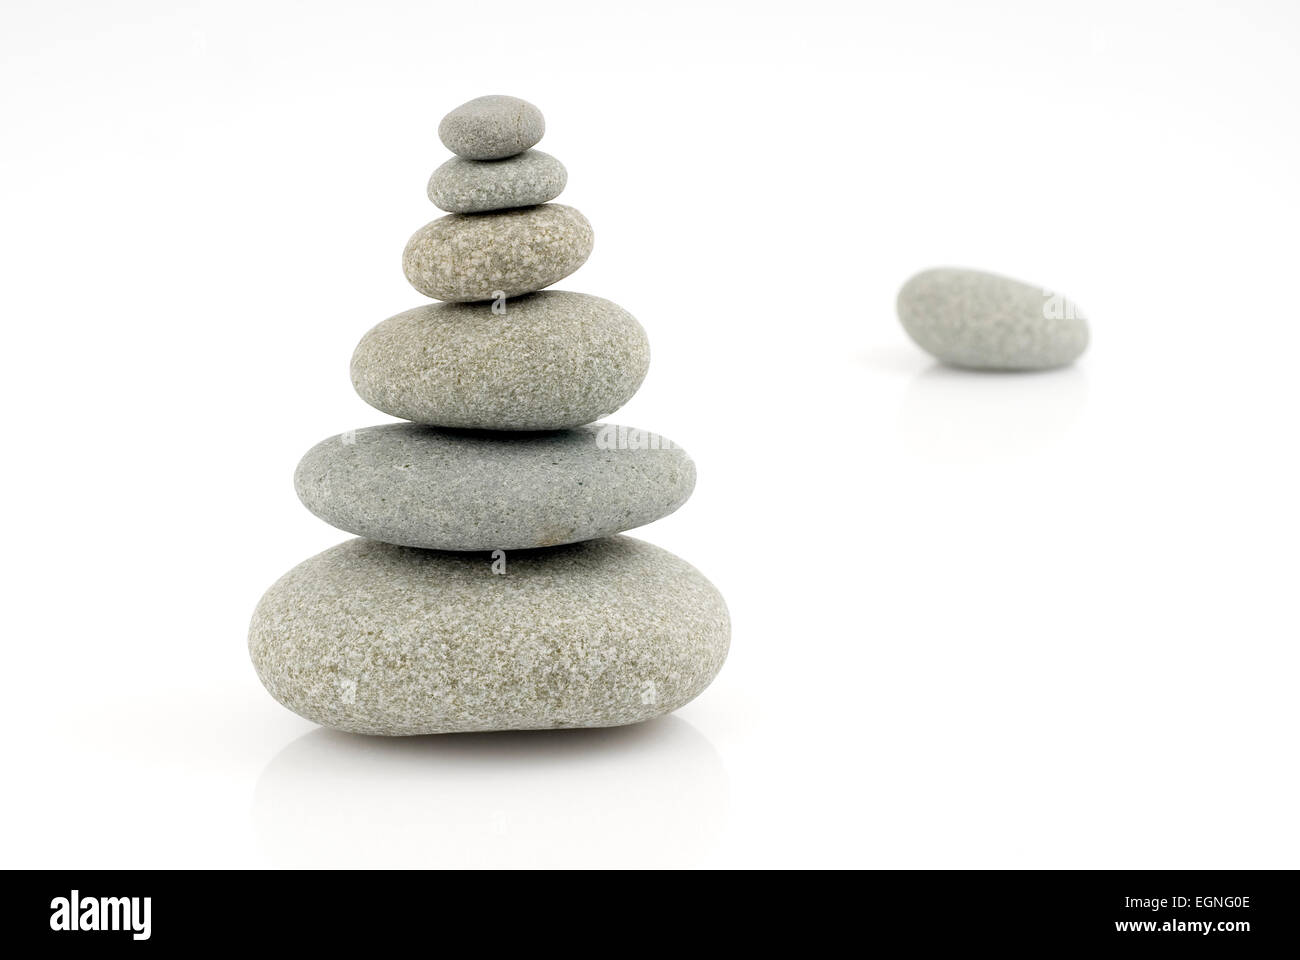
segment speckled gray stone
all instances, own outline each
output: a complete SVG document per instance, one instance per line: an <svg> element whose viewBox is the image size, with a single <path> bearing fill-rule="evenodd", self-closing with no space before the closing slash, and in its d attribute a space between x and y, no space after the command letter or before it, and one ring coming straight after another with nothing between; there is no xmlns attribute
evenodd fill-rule
<svg viewBox="0 0 1300 960"><path fill-rule="evenodd" d="M725 603L713 585L688 563L661 549L630 537L615 537L547 550L506 554L503 573L494 573L490 555L420 551L357 538L337 545L293 568L267 591L254 611L249 635L249 652L260 680L278 702L313 722L349 732L383 735L614 726L639 722L673 711L699 695L718 673L729 649L730 625Z"/></svg>
<svg viewBox="0 0 1300 960"><path fill-rule="evenodd" d="M581 293L544 291L508 300L500 314L490 302L429 304L388 318L367 333L356 348L350 365L354 388L367 403L392 416L435 426L492 430L554 430L594 422L618 409L635 393L647 372L650 356L646 334L634 317L610 301Z"/></svg>
<svg viewBox="0 0 1300 960"><path fill-rule="evenodd" d="M516 296L545 288L574 272L588 259L595 241L591 226L578 210L558 203L478 214L451 214L428 223L412 236L403 252L403 269L408 280L420 293L439 300L465 302Z"/></svg>
<svg viewBox="0 0 1300 960"><path fill-rule="evenodd" d="M567 172L559 160L542 151L530 150L516 156L496 161L477 161L454 157L438 167L431 176L427 189L429 198L438 208L451 213L472 213L543 204L557 197L563 190L567 181Z"/></svg>
<svg viewBox="0 0 1300 960"><path fill-rule="evenodd" d="M471 100L448 113L439 124L438 135L444 146L460 157L475 160L501 159L521 153L540 141L545 131L544 117L537 107L519 98L501 95L490 95Z"/></svg>
<svg viewBox="0 0 1300 960"><path fill-rule="evenodd" d="M940 360L959 367L1002 370L1031 370L1058 367L1071 363L1086 349L1089 339L1088 323L1075 305L1052 292L994 274L959 268L936 268L917 274L902 287L896 303L902 325L917 344Z"/></svg>
<svg viewBox="0 0 1300 960"><path fill-rule="evenodd" d="M295 488L304 505L321 519L350 533L399 545L448 550L522 549L552 546L605 536L647 524L672 512L688 499L695 482L695 466L683 450L657 435L606 425L591 425L567 431L520 433L453 431L399 422L360 429L322 441L305 454L295 472Z"/></svg>

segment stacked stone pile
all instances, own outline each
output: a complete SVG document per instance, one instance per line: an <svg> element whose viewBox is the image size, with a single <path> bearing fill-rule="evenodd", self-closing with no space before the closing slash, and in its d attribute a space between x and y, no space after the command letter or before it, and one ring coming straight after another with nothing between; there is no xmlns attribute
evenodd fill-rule
<svg viewBox="0 0 1300 960"><path fill-rule="evenodd" d="M649 369L646 333L629 313L607 300L580 293L544 290L581 267L593 250L593 231L581 212L553 202L567 183L564 165L534 147L545 131L541 111L516 97L490 96L468 102L443 118L438 135L455 156L433 172L428 197L447 214L419 229L405 247L402 268L413 287L437 301L391 317L364 335L351 360L352 384L369 405L405 421L348 431L312 447L299 464L294 481L301 500L317 517L358 536L300 564L270 588L254 612L248 646L259 677L276 700L310 720L342 730L386 735L616 725L637 722L674 710L699 694L720 670L730 641L729 615L718 591L692 566L660 548L617 534L660 518L684 504L695 484L695 465L680 448L653 433L596 422L626 403Z"/></svg>

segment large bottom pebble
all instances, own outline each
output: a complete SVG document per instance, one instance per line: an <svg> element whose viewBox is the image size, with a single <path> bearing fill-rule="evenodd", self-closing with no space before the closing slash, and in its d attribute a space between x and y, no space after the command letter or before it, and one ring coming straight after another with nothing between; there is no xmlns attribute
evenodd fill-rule
<svg viewBox="0 0 1300 960"><path fill-rule="evenodd" d="M266 591L252 618L249 650L259 678L274 698L294 712L324 726L362 734L407 735L456 732L615 726L639 722L673 711L699 695L718 673L729 649L730 625L725 603L713 585L687 562L660 548L629 537L618 536L556 548L500 554L459 554L400 547L363 539L348 540L296 566Z"/></svg>

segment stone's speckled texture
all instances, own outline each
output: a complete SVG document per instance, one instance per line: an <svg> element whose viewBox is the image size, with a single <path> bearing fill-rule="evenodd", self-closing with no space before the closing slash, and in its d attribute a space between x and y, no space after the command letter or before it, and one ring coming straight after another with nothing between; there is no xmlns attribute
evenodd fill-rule
<svg viewBox="0 0 1300 960"><path fill-rule="evenodd" d="M296 566L265 593L252 617L249 651L260 680L275 699L299 715L325 726L361 734L408 735L453 732L614 726L639 722L673 711L699 695L718 673L729 648L730 625L726 605L714 587L691 565L664 550L630 537L613 537L550 550L507 554L504 574L493 574L491 556L415 550L362 539L346 541Z"/></svg>
<svg viewBox="0 0 1300 960"><path fill-rule="evenodd" d="M645 331L631 315L608 300L573 292L545 291L506 301L504 314L495 313L491 303L432 303L391 317L370 330L355 349L351 365L352 382L365 402L392 416L435 426L492 430L555 430L594 422L621 407L636 392L648 369L650 354Z"/></svg>
<svg viewBox="0 0 1300 960"><path fill-rule="evenodd" d="M936 268L917 274L902 287L897 300L898 315L906 331L921 347L939 359L957 366L982 369L1022 370L1045 369L1069 364L1082 354L1090 340L1087 322L1074 304L1043 289L989 273L957 268Z"/></svg>
<svg viewBox="0 0 1300 960"><path fill-rule="evenodd" d="M544 205L479 214L451 214L428 223L412 236L403 252L403 269L408 280L420 293L438 300L464 302L493 299L500 292L510 297L540 290L570 275L588 259L595 241L591 225L578 210L561 204Z"/></svg>
<svg viewBox="0 0 1300 960"><path fill-rule="evenodd" d="M439 208L450 213L472 213L543 204L557 197L563 190L567 181L567 171L557 159L541 151L529 150L516 156L496 161L476 161L455 157L438 167L429 180L427 191L430 200Z"/></svg>
<svg viewBox="0 0 1300 960"><path fill-rule="evenodd" d="M448 113L439 124L438 135L443 144L451 151L461 157L474 160L489 160L510 157L529 149L542 139L545 129L544 117L537 107L519 98L500 95L490 95L471 100Z"/></svg>
<svg viewBox="0 0 1300 960"><path fill-rule="evenodd" d="M592 425L567 431L505 434L497 432L451 431L401 422L360 429L320 442L301 459L295 475L296 492L308 509L326 522L354 534L394 544L445 550L527 549L565 544L609 535L644 525L673 512L687 500L695 484L695 466L684 451L655 436L656 449L640 449L628 434L621 444L613 426Z"/></svg>

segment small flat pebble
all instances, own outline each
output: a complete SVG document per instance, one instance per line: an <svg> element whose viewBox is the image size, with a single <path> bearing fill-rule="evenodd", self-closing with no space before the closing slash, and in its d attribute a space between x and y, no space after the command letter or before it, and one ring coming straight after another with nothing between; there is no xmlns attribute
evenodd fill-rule
<svg viewBox="0 0 1300 960"><path fill-rule="evenodd" d="M545 291L507 300L498 310L492 302L428 304L391 317L370 330L358 344L351 362L351 378L360 397L388 415L428 425L489 430L553 430L591 423L614 412L631 398L646 375L651 355L643 327L627 311L602 298L567 291Z"/></svg>
<svg viewBox="0 0 1300 960"><path fill-rule="evenodd" d="M428 223L412 236L403 253L403 270L409 282L423 295L443 301L467 302L517 296L550 286L577 270L588 259L594 244L594 232L585 217L574 208L555 203L479 214L451 214Z"/></svg>
<svg viewBox="0 0 1300 960"><path fill-rule="evenodd" d="M427 191L430 200L439 208L450 213L473 213L543 204L557 197L566 186L567 172L561 162L543 151L529 150L513 157L495 161L477 161L454 157L437 168L429 180Z"/></svg>
<svg viewBox="0 0 1300 960"><path fill-rule="evenodd" d="M997 370L1028 370L1047 369L1070 364L1083 353L1089 342L1088 323L1074 303L1045 289L993 274L968 269L936 268L915 275L902 287L897 300L898 315L905 330L919 346L940 360L958 367Z"/></svg>
<svg viewBox="0 0 1300 960"><path fill-rule="evenodd" d="M695 466L685 452L659 436L614 425L590 425L565 431L522 433L446 430L407 423L395 423L359 429L322 441L305 454L295 472L295 487L301 501L316 516L349 533L399 545L445 550L470 551L547 547L607 536L643 525L672 513L688 499L695 484Z"/></svg>
<svg viewBox="0 0 1300 960"><path fill-rule="evenodd" d="M263 596L250 622L249 652L260 681L279 703L317 724L354 733L385 735L615 726L643 721L675 710L696 697L718 673L729 649L730 623L724 600L704 576L674 554L630 537L614 537L543 551L516 552L501 557L416 550L360 539L348 540L302 563L280 578Z"/></svg>
<svg viewBox="0 0 1300 960"><path fill-rule="evenodd" d="M544 119L540 109L521 99L502 95L488 95L471 100L448 113L439 124L438 135L444 146L458 156L473 160L489 160L510 157L529 149L541 140L545 130Z"/></svg>

